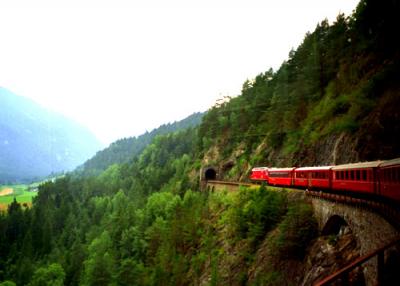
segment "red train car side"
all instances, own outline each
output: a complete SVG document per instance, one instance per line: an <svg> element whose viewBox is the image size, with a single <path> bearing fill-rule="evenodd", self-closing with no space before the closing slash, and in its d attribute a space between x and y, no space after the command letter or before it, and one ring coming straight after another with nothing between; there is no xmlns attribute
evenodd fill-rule
<svg viewBox="0 0 400 286"><path fill-rule="evenodd" d="M376 194L378 193L377 174L377 170L382 161L375 161L371 162L367 162L350 164L340 165L332 167L332 190L337 191L350 191L359 193Z"/></svg>
<svg viewBox="0 0 400 286"><path fill-rule="evenodd" d="M291 186L293 185L293 181L294 169L296 168L268 168L268 184L272 185Z"/></svg>
<svg viewBox="0 0 400 286"><path fill-rule="evenodd" d="M273 168L261 167L252 169L251 180L266 181L269 185L280 186L291 186L300 188L317 189L342 193L350 192L353 195L357 194L370 196L385 198L394 202L400 206L400 158L386 161L377 161L347 164L332 166L309 167L293 168Z"/></svg>
<svg viewBox="0 0 400 286"><path fill-rule="evenodd" d="M400 158L391 160L380 163L378 172L379 194L385 197L396 200L398 202L400 202Z"/></svg>
<svg viewBox="0 0 400 286"><path fill-rule="evenodd" d="M264 181L268 182L268 168L266 167L257 167L252 169L250 178L251 180L260 181Z"/></svg>
<svg viewBox="0 0 400 286"><path fill-rule="evenodd" d="M296 168L294 172L294 186L311 189L314 188L323 189L327 189L331 188L332 166L321 166L319 167L308 167Z"/></svg>

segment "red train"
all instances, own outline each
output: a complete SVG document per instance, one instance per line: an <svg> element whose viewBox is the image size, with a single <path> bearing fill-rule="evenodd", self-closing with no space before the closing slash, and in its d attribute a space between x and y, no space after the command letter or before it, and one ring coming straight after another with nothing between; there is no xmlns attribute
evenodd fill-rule
<svg viewBox="0 0 400 286"><path fill-rule="evenodd" d="M265 181L268 185L287 186L301 188L321 190L337 192L350 192L354 194L367 195L386 198L400 203L400 158L391 160L357 163L332 166L309 167L293 168L271 168L263 167L253 168L249 179L259 181Z"/></svg>

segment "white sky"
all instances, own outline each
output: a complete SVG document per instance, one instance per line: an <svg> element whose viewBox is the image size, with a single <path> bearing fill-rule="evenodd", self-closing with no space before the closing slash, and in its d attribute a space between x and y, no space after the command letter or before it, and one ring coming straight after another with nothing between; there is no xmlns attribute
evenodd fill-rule
<svg viewBox="0 0 400 286"><path fill-rule="evenodd" d="M194 112L207 110L219 98L225 95L238 95L245 80L271 68L277 69L286 58L291 48L297 48L307 31L313 31L317 23L328 17L331 23L341 11L348 16L357 5L357 0L245 0L241 1L229 0L144 0L140 1L130 0L64 0L32 1L0 0L0 85L22 96L28 97L85 125L106 145L119 138L137 135L169 122L182 119Z"/></svg>

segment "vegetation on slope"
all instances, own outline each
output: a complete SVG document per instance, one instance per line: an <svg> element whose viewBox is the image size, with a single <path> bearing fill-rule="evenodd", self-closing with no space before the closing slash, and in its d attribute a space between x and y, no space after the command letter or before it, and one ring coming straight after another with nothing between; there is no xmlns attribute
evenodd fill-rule
<svg viewBox="0 0 400 286"><path fill-rule="evenodd" d="M299 47L289 53L289 59L276 71L270 70L244 83L241 95L219 106L213 107L205 117L199 131L198 147L204 154L216 143L222 151L219 160L227 160L238 147L246 146L243 158L256 164L281 166L330 164L364 160L384 159L398 157L400 148L396 135L400 130L398 107L400 103L398 74L400 73L400 51L395 30L399 23L396 14L400 9L398 1L390 1L384 4L375 1L361 1L354 15L346 17L340 14L331 26L326 20L321 22L312 33L308 33Z"/></svg>

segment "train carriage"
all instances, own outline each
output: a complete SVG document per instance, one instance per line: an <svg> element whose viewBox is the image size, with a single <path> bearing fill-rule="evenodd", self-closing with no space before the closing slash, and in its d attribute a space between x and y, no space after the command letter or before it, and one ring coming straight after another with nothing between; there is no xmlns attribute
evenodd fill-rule
<svg viewBox="0 0 400 286"><path fill-rule="evenodd" d="M293 179L294 169L296 168L268 168L268 182L270 185L291 186L293 185Z"/></svg>
<svg viewBox="0 0 400 286"><path fill-rule="evenodd" d="M291 186L306 189L317 189L328 191L333 191L354 196L358 194L375 199L388 199L400 206L400 158L386 161L377 161L346 164L334 166L307 167L295 168L274 168L260 167L252 169L251 179L257 181L266 181L269 185L282 186Z"/></svg>
<svg viewBox="0 0 400 286"><path fill-rule="evenodd" d="M251 170L251 174L250 178L251 180L260 181L264 181L268 182L268 168L266 167L256 167Z"/></svg>
<svg viewBox="0 0 400 286"><path fill-rule="evenodd" d="M378 194L377 174L377 170L382 161L374 161L372 162L368 162L348 164L340 165L332 167L332 190L337 191L349 191L358 193L373 194Z"/></svg>
<svg viewBox="0 0 400 286"><path fill-rule="evenodd" d="M322 166L318 167L306 167L296 168L294 172L294 186L303 188L316 189L327 189L331 188L332 166Z"/></svg>
<svg viewBox="0 0 400 286"><path fill-rule="evenodd" d="M379 194L385 197L396 200L398 202L400 202L400 158L391 160L380 163L379 167L378 174Z"/></svg>

